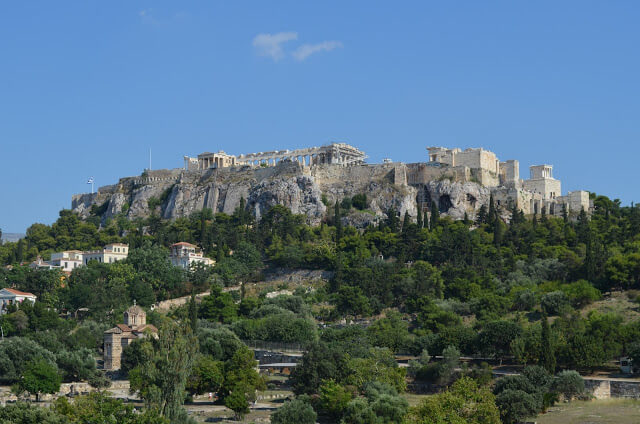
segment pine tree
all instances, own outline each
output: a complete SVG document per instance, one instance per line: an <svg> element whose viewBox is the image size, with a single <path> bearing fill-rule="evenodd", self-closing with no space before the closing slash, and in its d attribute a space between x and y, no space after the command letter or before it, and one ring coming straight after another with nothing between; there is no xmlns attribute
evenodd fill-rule
<svg viewBox="0 0 640 424"><path fill-rule="evenodd" d="M189 312L189 323L192 330L193 334L196 334L197 330L198 319L197 316L197 306L195 298L195 294L192 293L188 308Z"/></svg>
<svg viewBox="0 0 640 424"><path fill-rule="evenodd" d="M554 349L551 342L551 333L549 325L546 314L542 315L541 342L541 350L540 365L546 369L549 373L554 374L556 366L556 361Z"/></svg>

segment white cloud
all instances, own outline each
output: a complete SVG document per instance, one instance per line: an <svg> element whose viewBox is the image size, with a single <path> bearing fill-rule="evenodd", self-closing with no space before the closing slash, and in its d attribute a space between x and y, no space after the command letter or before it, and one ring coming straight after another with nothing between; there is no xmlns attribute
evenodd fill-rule
<svg viewBox="0 0 640 424"><path fill-rule="evenodd" d="M297 48L292 54L295 59L299 61L303 61L312 54L323 51L331 51L337 48L343 47L343 44L339 41L326 41L316 44L305 44Z"/></svg>
<svg viewBox="0 0 640 424"><path fill-rule="evenodd" d="M256 48L259 55L271 57L274 61L278 61L284 57L284 52L281 45L288 41L296 40L299 35L295 32L282 32L274 34L269 34L265 33L257 35L253 40L253 46Z"/></svg>

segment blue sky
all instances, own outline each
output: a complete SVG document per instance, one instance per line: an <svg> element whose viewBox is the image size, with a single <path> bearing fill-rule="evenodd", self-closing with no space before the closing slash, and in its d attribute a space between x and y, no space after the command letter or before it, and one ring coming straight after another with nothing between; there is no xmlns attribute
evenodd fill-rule
<svg viewBox="0 0 640 424"><path fill-rule="evenodd" d="M563 180L563 190L586 189L621 199L625 205L640 198L634 175L640 153L639 2L563 1L518 2L508 1L413 2L343 1L184 1L126 1L4 2L0 9L0 227L6 232L22 232L33 222L52 223L60 209L69 207L71 194L89 191L87 176L94 175L97 186L115 183L119 177L137 175L147 166L149 147L153 151L153 168L181 167L182 155L221 150L236 153L318 145L331 141L346 141L368 152L372 163L387 157L404 162L426 161L426 145L482 147L495 151L501 159L518 158L524 178L531 164L552 163L556 177Z"/></svg>

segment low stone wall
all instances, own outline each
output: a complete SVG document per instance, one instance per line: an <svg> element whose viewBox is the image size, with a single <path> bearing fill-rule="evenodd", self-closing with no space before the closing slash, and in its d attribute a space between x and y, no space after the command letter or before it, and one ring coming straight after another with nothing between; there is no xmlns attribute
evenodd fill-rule
<svg viewBox="0 0 640 424"><path fill-rule="evenodd" d="M71 393L78 394L86 394L97 390L85 382L76 382L72 383L62 383L59 392L52 394L44 394L40 396L40 401L46 402L50 402L60 397L66 396ZM0 403L5 404L8 402L16 402L19 398L11 392L11 388L7 386L0 387ZM128 391L130 386L128 380L115 380L117 381L112 381L111 386L104 390L109 391ZM36 396L31 396L31 400L35 400Z"/></svg>
<svg viewBox="0 0 640 424"><path fill-rule="evenodd" d="M597 399L622 398L627 398L640 399L640 381L633 381L611 380L585 378L585 388Z"/></svg>

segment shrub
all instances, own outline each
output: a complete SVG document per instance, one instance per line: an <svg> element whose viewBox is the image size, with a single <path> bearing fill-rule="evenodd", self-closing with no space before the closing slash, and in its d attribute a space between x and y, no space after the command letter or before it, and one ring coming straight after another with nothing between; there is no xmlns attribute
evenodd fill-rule
<svg viewBox="0 0 640 424"><path fill-rule="evenodd" d="M287 402L281 407L276 410L271 416L271 424L313 424L316 422L317 414L309 404L299 399L294 399L293 401Z"/></svg>
<svg viewBox="0 0 640 424"><path fill-rule="evenodd" d="M570 400L584 393L585 389L584 379L576 371L570 370L566 370L557 375L553 385L554 390L565 397L565 399Z"/></svg>
<svg viewBox="0 0 640 424"><path fill-rule="evenodd" d="M559 315L564 307L568 305L568 301L567 297L564 292L560 291L554 291L541 296L541 308L546 314L551 316L555 315Z"/></svg>
<svg viewBox="0 0 640 424"><path fill-rule="evenodd" d="M363 210L366 209L367 205L367 198L366 194L357 194L352 197L352 206L359 210Z"/></svg>
<svg viewBox="0 0 640 424"><path fill-rule="evenodd" d="M529 417L537 415L538 411L538 404L533 395L521 390L508 389L501 392L496 398L496 404L499 409L504 424L513 424L521 421Z"/></svg>

